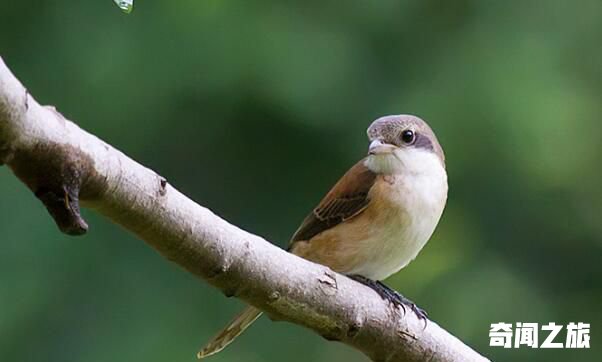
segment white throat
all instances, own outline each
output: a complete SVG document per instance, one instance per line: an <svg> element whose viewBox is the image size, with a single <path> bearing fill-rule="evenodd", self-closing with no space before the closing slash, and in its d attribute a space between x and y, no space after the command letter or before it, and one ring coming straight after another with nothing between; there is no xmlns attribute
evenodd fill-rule
<svg viewBox="0 0 602 362"><path fill-rule="evenodd" d="M444 167L440 159L432 152L427 150L415 148L408 148L406 149L396 149L393 153L369 155L365 161L365 165L372 171L378 174L391 175L410 174L417 175L422 174L426 176L438 176L441 172L445 173Z"/></svg>

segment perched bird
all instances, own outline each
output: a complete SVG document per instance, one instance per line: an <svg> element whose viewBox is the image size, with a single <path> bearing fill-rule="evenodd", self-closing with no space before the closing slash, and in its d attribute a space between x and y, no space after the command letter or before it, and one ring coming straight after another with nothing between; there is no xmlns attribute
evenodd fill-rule
<svg viewBox="0 0 602 362"><path fill-rule="evenodd" d="M412 302L380 282L398 271L414 259L432 235L445 207L448 189L444 153L433 131L422 119L411 115L394 115L379 118L372 123L367 131L370 143L367 156L348 170L307 217L293 236L288 250L296 255L327 266L373 288L384 298L399 306L408 305L420 318L425 319L426 314ZM254 307L248 307L198 353L198 359L220 352L263 313Z"/></svg>

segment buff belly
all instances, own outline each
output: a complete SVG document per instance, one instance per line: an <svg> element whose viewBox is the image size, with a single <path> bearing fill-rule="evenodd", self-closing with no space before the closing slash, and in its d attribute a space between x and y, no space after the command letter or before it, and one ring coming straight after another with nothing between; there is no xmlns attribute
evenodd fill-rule
<svg viewBox="0 0 602 362"><path fill-rule="evenodd" d="M294 253L307 259L329 266L334 270L346 274L357 274L375 280L382 280L395 273L412 261L430 238L441 216L445 203L447 192L447 181L444 172L436 178L425 178L417 175L408 177L392 176L379 176L370 192L370 203L364 211L355 217L317 235L309 241L298 243L293 250Z"/></svg>

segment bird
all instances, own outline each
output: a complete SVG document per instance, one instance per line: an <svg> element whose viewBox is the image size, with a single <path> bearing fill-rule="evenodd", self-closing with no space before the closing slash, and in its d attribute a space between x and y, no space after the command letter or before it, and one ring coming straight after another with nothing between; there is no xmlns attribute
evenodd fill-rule
<svg viewBox="0 0 602 362"><path fill-rule="evenodd" d="M411 301L381 282L406 266L413 260L431 237L441 217L446 204L448 189L444 152L435 134L426 122L416 115L387 115L376 119L367 129L369 143L368 154L347 171L303 221L291 239L288 251L295 255L328 267L374 289L382 298L402 307L407 306L426 322L426 313ZM216 335L197 355L200 360L221 351L263 314L259 309L249 306Z"/></svg>

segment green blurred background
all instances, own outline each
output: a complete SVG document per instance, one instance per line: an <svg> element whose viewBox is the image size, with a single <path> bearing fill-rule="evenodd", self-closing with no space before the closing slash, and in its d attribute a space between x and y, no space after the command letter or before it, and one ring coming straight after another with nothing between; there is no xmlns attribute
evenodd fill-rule
<svg viewBox="0 0 602 362"><path fill-rule="evenodd" d="M446 151L450 188L448 205L437 232L415 262L387 282L424 307L438 323L484 354L498 361L592 361L601 359L602 244L601 133L602 94L602 4L598 1L370 1L246 1L210 0L138 1L132 15L123 15L111 0L97 1L3 1L0 5L0 55L41 104L54 104L67 117L168 178L174 186L236 225L284 246L297 225L340 175L367 151L365 129L378 115L414 113L429 121ZM90 233L78 239L61 235L35 197L5 167L0 169L0 357L1 361L194 361L196 350L243 305L193 277L120 228L87 211ZM327 342L307 329L263 318L232 346L211 361L366 361L365 357L344 345ZM591 350L500 349L487 346L490 323L499 322L591 322Z"/></svg>

